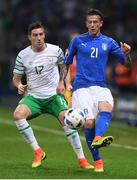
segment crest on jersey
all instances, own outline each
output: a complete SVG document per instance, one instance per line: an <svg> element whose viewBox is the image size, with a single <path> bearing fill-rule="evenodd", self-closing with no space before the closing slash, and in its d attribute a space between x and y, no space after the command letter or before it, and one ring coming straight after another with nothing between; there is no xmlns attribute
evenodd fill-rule
<svg viewBox="0 0 137 180"><path fill-rule="evenodd" d="M107 45L106 43L102 43L102 48L105 52L106 51L108 46Z"/></svg>
<svg viewBox="0 0 137 180"><path fill-rule="evenodd" d="M32 65L33 62L31 61L30 60L28 64L31 65Z"/></svg>

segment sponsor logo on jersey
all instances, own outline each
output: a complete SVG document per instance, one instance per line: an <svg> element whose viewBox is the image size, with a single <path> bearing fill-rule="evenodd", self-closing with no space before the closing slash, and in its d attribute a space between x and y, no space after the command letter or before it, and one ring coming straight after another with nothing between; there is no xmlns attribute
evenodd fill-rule
<svg viewBox="0 0 137 180"><path fill-rule="evenodd" d="M82 46L86 47L86 43L81 43Z"/></svg>

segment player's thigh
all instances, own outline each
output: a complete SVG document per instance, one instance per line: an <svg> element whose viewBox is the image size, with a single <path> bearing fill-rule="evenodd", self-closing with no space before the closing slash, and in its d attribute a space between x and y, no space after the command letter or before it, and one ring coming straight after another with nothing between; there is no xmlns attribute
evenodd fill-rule
<svg viewBox="0 0 137 180"><path fill-rule="evenodd" d="M105 101L101 101L100 103L99 101L99 110L100 112L104 111L111 112L113 111L113 107L109 102Z"/></svg>
<svg viewBox="0 0 137 180"><path fill-rule="evenodd" d="M73 92L72 99L72 107L78 107L84 111L86 115L86 119L95 119L95 116L96 118L98 112L98 108L96 107L93 93L91 93L89 88L83 88L79 89Z"/></svg>
<svg viewBox="0 0 137 180"><path fill-rule="evenodd" d="M37 99L31 96L25 96L24 99L23 97L19 103L19 105L26 107L27 107L27 108L29 111L29 116L28 114L26 118L29 119L31 119L36 117L42 114L40 101Z"/></svg>
<svg viewBox="0 0 137 180"><path fill-rule="evenodd" d="M100 88L100 90L96 96L97 96L98 102L99 111L105 111L112 112L114 104L113 97L109 89L107 88Z"/></svg>
<svg viewBox="0 0 137 180"><path fill-rule="evenodd" d="M58 120L60 116L59 116L61 112L67 110L68 108L67 102L66 101L64 97L59 95L54 95L51 99L51 100L48 105L47 108L47 112L54 116L55 116Z"/></svg>

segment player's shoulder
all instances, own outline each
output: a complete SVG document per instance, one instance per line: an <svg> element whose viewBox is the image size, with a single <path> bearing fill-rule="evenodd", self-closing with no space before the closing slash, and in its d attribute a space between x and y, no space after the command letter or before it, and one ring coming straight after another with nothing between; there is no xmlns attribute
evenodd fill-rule
<svg viewBox="0 0 137 180"><path fill-rule="evenodd" d="M106 35L102 35L101 39L102 38L101 40L103 45L106 44L108 45L110 49L114 47L118 47L119 46L117 41L111 37Z"/></svg>
<svg viewBox="0 0 137 180"><path fill-rule="evenodd" d="M101 34L101 39L109 42L115 41L112 37L105 35Z"/></svg>
<svg viewBox="0 0 137 180"><path fill-rule="evenodd" d="M79 45L79 43L84 41L87 40L88 36L88 33L87 32L85 33L77 35L74 39L73 37L73 42L76 43L78 43Z"/></svg>
<svg viewBox="0 0 137 180"><path fill-rule="evenodd" d="M18 54L22 59L23 57L28 55L29 53L30 55L31 50L32 52L31 46L27 46L27 47L21 50Z"/></svg>
<svg viewBox="0 0 137 180"><path fill-rule="evenodd" d="M59 49L61 49L58 45L50 44L51 43L46 43L48 49L52 51L58 52Z"/></svg>
<svg viewBox="0 0 137 180"><path fill-rule="evenodd" d="M82 34L80 34L75 37L75 39L81 39L89 37L88 36L88 32Z"/></svg>

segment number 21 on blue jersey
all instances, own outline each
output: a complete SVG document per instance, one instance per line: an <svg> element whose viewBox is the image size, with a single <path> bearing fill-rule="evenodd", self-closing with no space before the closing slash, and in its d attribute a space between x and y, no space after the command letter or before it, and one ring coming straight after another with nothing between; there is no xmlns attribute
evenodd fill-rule
<svg viewBox="0 0 137 180"><path fill-rule="evenodd" d="M98 58L98 48L92 47L91 47L91 56L90 54L91 58Z"/></svg>

